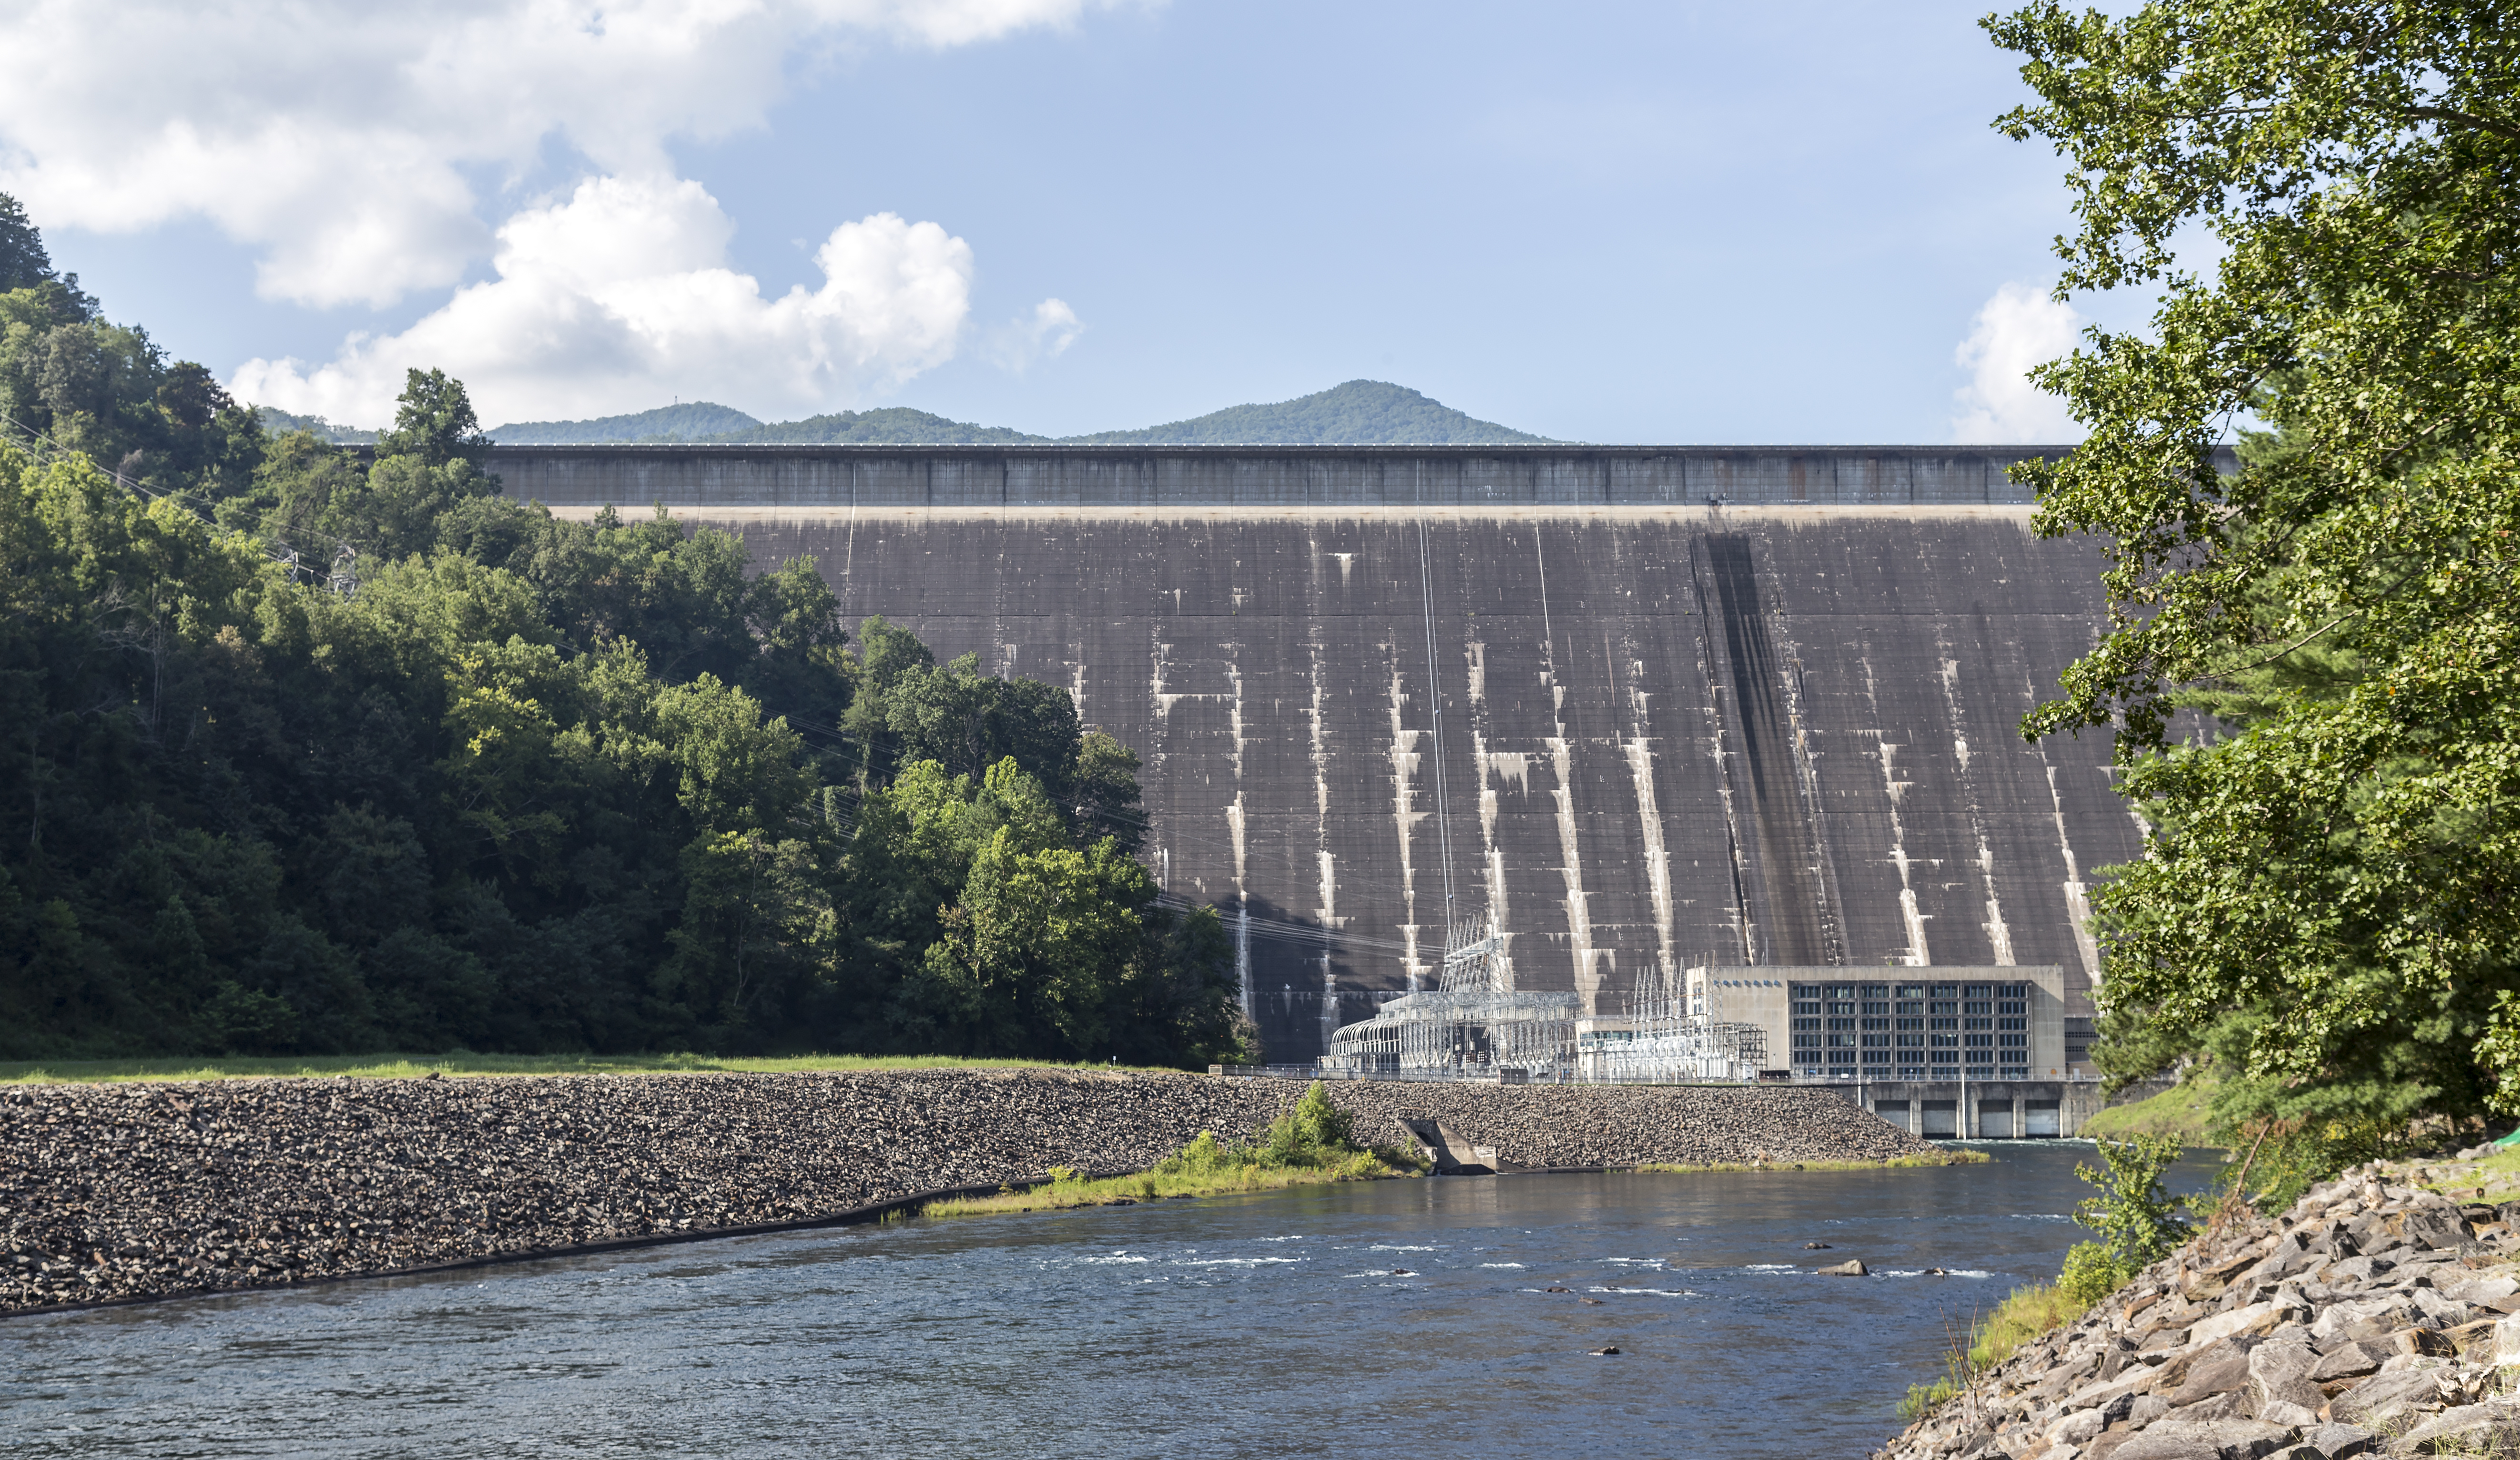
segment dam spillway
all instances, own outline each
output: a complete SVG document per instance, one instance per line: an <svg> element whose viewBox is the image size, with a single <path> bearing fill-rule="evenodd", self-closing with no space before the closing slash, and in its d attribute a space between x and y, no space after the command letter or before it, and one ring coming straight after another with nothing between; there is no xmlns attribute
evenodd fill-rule
<svg viewBox="0 0 2520 1460"><path fill-rule="evenodd" d="M1169 892L1220 908L1271 1060L1306 1060L1394 993L1432 985L1449 925L1438 801L1449 809L1453 909L1463 920L1495 908L1521 989L1575 991L1589 1011L1622 1013L1639 980L1693 966L2063 966L2069 1020L2088 1018L2096 962L2083 893L2092 870L2138 854L2141 829L2114 793L2105 735L2023 745L2016 725L2100 631L2099 557L2087 542L2039 538L2003 465L2038 448L542 447L493 453L508 491L571 513L663 502L684 518L741 532L757 561L814 558L852 619L877 613L916 631L943 658L975 651L986 669L1068 686L1082 715L1143 755L1148 860Z"/></svg>

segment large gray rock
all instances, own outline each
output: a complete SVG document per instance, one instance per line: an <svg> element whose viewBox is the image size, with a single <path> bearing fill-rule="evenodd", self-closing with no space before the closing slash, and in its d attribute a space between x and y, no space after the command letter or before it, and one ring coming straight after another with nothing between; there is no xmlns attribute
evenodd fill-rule
<svg viewBox="0 0 2520 1460"><path fill-rule="evenodd" d="M2378 1447L2379 1437L2372 1432L2353 1425L2329 1422L2305 1430L2302 1437L2303 1442L2314 1448L2326 1460L2350 1460Z"/></svg>
<svg viewBox="0 0 2520 1460"><path fill-rule="evenodd" d="M2048 1446L2066 1445L2081 1446L2095 1438L2106 1427L2107 1420L2103 1410L2086 1409L2069 1414L2049 1427L2045 1435Z"/></svg>
<svg viewBox="0 0 2520 1460"><path fill-rule="evenodd" d="M2385 1372L2362 1381L2330 1401L2326 1409L2330 1419L2370 1428L2386 1426L2405 1415L2427 1412L2441 1407L2441 1371L2437 1366Z"/></svg>
<svg viewBox="0 0 2520 1460"><path fill-rule="evenodd" d="M2508 1402L2492 1402L2450 1408L2404 1432L2387 1448L2394 1454L2511 1455L2520 1452L2520 1405Z"/></svg>
<svg viewBox="0 0 2520 1460"><path fill-rule="evenodd" d="M2247 1358L2249 1389L2262 1417L2270 1404L2283 1401L2313 1416L2326 1399L2313 1376L2322 1359L2306 1342L2270 1342L2251 1350ZM2306 1422L2295 1419L2287 1422L2297 1424Z"/></svg>
<svg viewBox="0 0 2520 1460"><path fill-rule="evenodd" d="M2365 1377L2377 1372L2381 1365L2394 1351L2381 1345L2362 1342L2348 1342L2333 1349L2319 1359L2309 1376L2312 1382L2322 1385L2337 1380Z"/></svg>
<svg viewBox="0 0 2520 1460"><path fill-rule="evenodd" d="M2112 1450L2112 1460L2258 1460L2291 1444L2297 1432L2289 1428L2247 1419L2228 1419L2196 1423L2175 1418L2155 1423Z"/></svg>
<svg viewBox="0 0 2520 1460"><path fill-rule="evenodd" d="M2406 1214L2401 1227L2402 1235L2413 1244L2427 1249L2455 1251L2472 1236L2456 1209L2444 1206L2420 1208Z"/></svg>
<svg viewBox="0 0 2520 1460"><path fill-rule="evenodd" d="M2236 1345L2223 1344L2189 1359L2183 1379L2169 1397L2173 1407L2188 1406L2211 1396L2240 1390L2248 1385L2251 1373L2249 1349Z"/></svg>

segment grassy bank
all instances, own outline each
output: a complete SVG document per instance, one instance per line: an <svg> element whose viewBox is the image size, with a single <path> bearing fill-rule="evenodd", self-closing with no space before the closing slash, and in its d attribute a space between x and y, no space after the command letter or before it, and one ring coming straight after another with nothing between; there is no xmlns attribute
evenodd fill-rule
<svg viewBox="0 0 2520 1460"><path fill-rule="evenodd" d="M1956 1149L1870 1161L1823 1161L1784 1163L1645 1163L1631 1168L1640 1172L1670 1173L1761 1172L1791 1171L1826 1172L1946 1166L1984 1163L1994 1160L1988 1153Z"/></svg>
<svg viewBox="0 0 2520 1460"><path fill-rule="evenodd" d="M1054 1172L1054 1180L1026 1191L1008 1190L992 1196L951 1199L930 1204L920 1214L938 1217L1065 1209L1234 1194L1276 1191L1304 1185L1419 1175L1420 1169L1391 1164L1369 1154L1337 1167L1299 1166L1289 1167L1245 1166L1202 1171L1148 1172L1109 1178L1090 1178L1071 1171Z"/></svg>
<svg viewBox="0 0 2520 1460"><path fill-rule="evenodd" d="M2459 1163L2455 1175L2419 1161L2406 1163L2413 1179L2408 1183L2460 1202L2480 1201L2498 1204L2520 1199L2520 1145L2497 1148L2482 1161Z"/></svg>
<svg viewBox="0 0 2520 1460"><path fill-rule="evenodd" d="M1141 1174L1092 1179L1070 1168L1052 1168L1050 1182L1020 1192L1008 1188L993 1196L945 1200L929 1204L921 1214L937 1217L1068 1209L1283 1189L1291 1186L1421 1175L1429 1163L1414 1149L1359 1146L1354 1139L1353 1118L1330 1103L1324 1085L1315 1081L1295 1108L1248 1144L1221 1142L1209 1131Z"/></svg>
<svg viewBox="0 0 2520 1460"><path fill-rule="evenodd" d="M1137 1067L928 1056L808 1055L753 1058L668 1054L639 1055L480 1055L457 1052L443 1055L376 1054L355 1056L257 1058L234 1057L77 1061L0 1062L0 1083L83 1083L144 1080L201 1080L282 1077L419 1078L435 1072L448 1076L700 1072L846 1072L931 1069L1028 1069L1139 1072Z"/></svg>
<svg viewBox="0 0 2520 1460"><path fill-rule="evenodd" d="M2212 1122L2207 1110L2219 1084L2210 1068L2197 1071L2187 1079L2170 1089L2138 1102L2104 1109L2085 1123L2078 1133L2079 1137L2121 1139L2138 1134L2176 1136L2184 1146L2212 1146L2220 1143L2207 1139Z"/></svg>
<svg viewBox="0 0 2520 1460"><path fill-rule="evenodd" d="M2066 1297L2055 1284L2040 1284L2013 1290L1991 1314L1972 1322L1964 1344L1956 1343L1946 1357L1946 1374L1929 1384L1912 1385L1897 1410L1903 1420L1915 1420L1963 1389L1977 1376L2002 1362L2024 1345L2079 1316L2087 1306Z"/></svg>

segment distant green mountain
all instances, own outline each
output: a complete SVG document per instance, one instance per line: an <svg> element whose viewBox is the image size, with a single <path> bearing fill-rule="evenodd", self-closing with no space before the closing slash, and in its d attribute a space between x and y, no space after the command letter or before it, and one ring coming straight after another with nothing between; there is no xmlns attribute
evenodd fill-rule
<svg viewBox="0 0 2520 1460"><path fill-rule="evenodd" d="M300 431L311 432L321 439L337 444L372 444L379 433L373 430L337 426L317 415L297 415L267 406L256 407L262 427L269 434L286 434Z"/></svg>
<svg viewBox="0 0 2520 1460"><path fill-rule="evenodd" d="M1387 383L1359 380L1290 401L1235 406L1204 416L1143 429L1057 438L964 422L906 407L846 411L768 425L731 408L700 401L595 420L517 423L487 433L502 445L597 443L942 444L1060 443L1085 444L1447 444L1537 443L1549 439L1465 415L1411 389ZM342 433L336 439L371 441L375 433ZM266 411L266 419L311 420Z"/></svg>
<svg viewBox="0 0 2520 1460"><path fill-rule="evenodd" d="M705 437L707 441L728 443L868 444L1049 442L1050 438L1007 429L958 422L904 406L858 412L845 411L789 422L765 425L757 423Z"/></svg>
<svg viewBox="0 0 2520 1460"><path fill-rule="evenodd" d="M674 443L716 438L761 427L762 423L742 411L699 400L632 414L585 420L515 423L486 433L500 444Z"/></svg>
<svg viewBox="0 0 2520 1460"><path fill-rule="evenodd" d="M1075 443L1466 444L1538 443L1548 439L1471 417L1411 389L1387 383L1356 380L1322 392L1280 403L1240 405L1200 417L1144 429L1060 438Z"/></svg>

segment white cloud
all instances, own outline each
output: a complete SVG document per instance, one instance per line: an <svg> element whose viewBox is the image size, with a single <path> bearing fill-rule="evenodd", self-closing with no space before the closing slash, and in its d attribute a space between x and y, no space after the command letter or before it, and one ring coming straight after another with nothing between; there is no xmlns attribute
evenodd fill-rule
<svg viewBox="0 0 2520 1460"><path fill-rule="evenodd" d="M1073 308L1060 298L1053 297L1042 300L1026 315L1016 317L989 334L987 356L1002 367L1019 373L1041 360L1058 357L1085 329Z"/></svg>
<svg viewBox="0 0 2520 1460"><path fill-rule="evenodd" d="M583 182L567 200L518 213L499 229L495 279L459 289L446 305L390 339L352 337L333 362L311 369L294 360L250 360L228 383L239 398L347 422L388 421L407 367L438 367L465 381L486 422L583 417L650 406L673 395L708 398L761 413L811 413L884 389L953 357L969 312L972 250L937 224L881 213L836 227L814 255L826 282L765 298L756 280L725 266L733 224L698 182L607 177ZM1067 305L1048 299L1033 314L1054 332L1080 329Z"/></svg>
<svg viewBox="0 0 2520 1460"><path fill-rule="evenodd" d="M2062 400L2036 388L2026 379L2029 369L2068 353L2076 343L2083 317L2072 307L2028 285L2007 282L1978 310L1970 336L1956 350L1956 362L1971 372L1971 382L1955 393L1954 440L1972 443L2068 443L2081 440L2087 433L2071 419Z"/></svg>
<svg viewBox="0 0 2520 1460"><path fill-rule="evenodd" d="M258 290L264 297L317 305L388 303L410 291L452 286L490 241L472 177L522 175L556 139L609 175L663 175L669 139L718 137L762 123L795 56L870 37L927 47L973 43L1030 26L1066 24L1099 0L22 0L0 8L0 54L11 58L9 85L0 88L0 183L43 224L126 232L199 215L259 251Z"/></svg>

